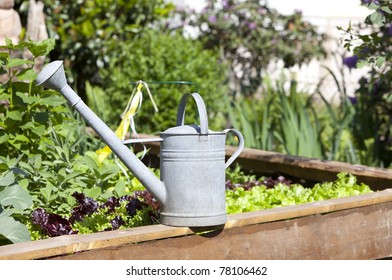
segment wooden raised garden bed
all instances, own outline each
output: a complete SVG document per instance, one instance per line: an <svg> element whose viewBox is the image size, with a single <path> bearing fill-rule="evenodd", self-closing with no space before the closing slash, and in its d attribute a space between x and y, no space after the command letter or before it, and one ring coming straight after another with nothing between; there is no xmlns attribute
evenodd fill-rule
<svg viewBox="0 0 392 280"><path fill-rule="evenodd" d="M229 215L228 220L224 227L198 229L157 225L83 235L71 235L4 246L0 247L0 259L182 259L330 259L379 259L392 257L392 170L374 168L337 162L316 160L251 149L245 149L237 160L245 169L266 174L277 173L313 181L335 180L337 173L345 171L357 176L358 181L368 184L376 192L362 195L284 207L233 215ZM157 154L159 147L152 144L150 154ZM227 156L231 154L235 148L227 147Z"/></svg>

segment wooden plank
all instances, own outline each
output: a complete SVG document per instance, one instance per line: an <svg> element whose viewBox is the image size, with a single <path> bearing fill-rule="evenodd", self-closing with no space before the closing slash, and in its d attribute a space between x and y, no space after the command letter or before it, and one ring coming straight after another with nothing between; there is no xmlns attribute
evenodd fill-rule
<svg viewBox="0 0 392 280"><path fill-rule="evenodd" d="M309 203L301 205L283 207L254 212L232 215L228 215L228 220L224 227L214 227L203 229L193 229L185 227L172 227L161 225L148 226L129 229L83 235L70 235L57 237L44 240L28 242L3 246L0 247L0 259L36 259L45 258L62 255L117 246L121 246L125 244L136 243L190 235L194 235L196 231L203 231L207 230L216 232L225 231L230 229L263 223L267 223L307 216L318 215L330 212L334 212L347 209L359 209L363 207L385 203L392 202L392 189L362 195L317 202Z"/></svg>
<svg viewBox="0 0 392 280"><path fill-rule="evenodd" d="M55 256L75 253L88 250L107 247L115 245L142 242L159 239L185 235L194 233L190 228L177 228L160 225L153 225L114 231L102 232L91 234L67 235L41 240L2 246L0 248L0 260L9 259L40 259Z"/></svg>
<svg viewBox="0 0 392 280"><path fill-rule="evenodd" d="M372 259L383 258L392 256L392 202L334 212L323 215L314 215L270 223L266 223L233 228L204 235L196 235L158 240L136 244L128 244L89 251L67 256L60 256L55 259L150 259L179 259L183 260L192 259L289 259Z"/></svg>
<svg viewBox="0 0 392 280"><path fill-rule="evenodd" d="M359 181L369 185L374 190L379 190L392 187L392 169L377 168L334 161L328 161L303 157L291 156L273 152L253 149L245 149L236 161L246 170L251 170L267 174L281 173L303 179L315 181L330 181L336 179L336 175L340 172L346 172L355 175ZM235 149L234 147L226 147L227 156L231 155Z"/></svg>
<svg viewBox="0 0 392 280"><path fill-rule="evenodd" d="M264 210L231 215L225 226L226 228L238 227L252 224L272 222L277 221L312 215L321 214L349 209L354 209L371 205L374 205L387 202L391 202L392 189L387 189L382 191L365 194L364 195L345 197L341 198L309 203L299 205L282 207L278 208Z"/></svg>

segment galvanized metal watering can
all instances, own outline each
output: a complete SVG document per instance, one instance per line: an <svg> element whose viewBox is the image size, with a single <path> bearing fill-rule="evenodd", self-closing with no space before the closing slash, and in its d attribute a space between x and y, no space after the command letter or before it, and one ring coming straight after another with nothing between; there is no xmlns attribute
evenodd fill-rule
<svg viewBox="0 0 392 280"><path fill-rule="evenodd" d="M221 132L214 132L209 130L206 108L200 95L196 93L185 94L180 101L177 116L177 126L168 129L160 134L160 138L151 139L151 141L161 141L160 164L161 181L154 175L113 132L80 98L67 83L62 61L54 61L46 66L37 77L37 84L60 92L65 98L81 115L110 148L113 152L152 194L160 204L160 220L162 224L174 226L202 227L220 225L227 221L225 193L225 170L241 152L244 146L244 139L239 131L232 129L227 129ZM199 115L200 125L184 125L186 103L191 96L196 103ZM226 136L228 132L235 134L239 141L238 147L234 154L225 163L225 146Z"/></svg>

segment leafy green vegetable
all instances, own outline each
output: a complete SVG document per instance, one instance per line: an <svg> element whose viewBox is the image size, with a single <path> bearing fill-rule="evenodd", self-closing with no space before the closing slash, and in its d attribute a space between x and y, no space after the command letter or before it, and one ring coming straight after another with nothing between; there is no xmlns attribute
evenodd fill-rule
<svg viewBox="0 0 392 280"><path fill-rule="evenodd" d="M72 196L77 200L77 204L72 210L70 214L66 217L53 213L48 213L45 209L39 208L33 211L32 216L32 222L30 225L30 230L34 239L41 239L45 237L51 237L63 235L82 233L88 233L140 226L154 223L158 217L157 213L159 205L146 190L142 192L135 192L133 196L128 195L118 198L113 196L108 198L105 202L99 203L93 199L84 195L85 194L75 192Z"/></svg>
<svg viewBox="0 0 392 280"><path fill-rule="evenodd" d="M77 204L68 215L62 216L48 212L41 208L36 209L32 216L33 223L29 228L34 239L57 236L65 234L90 233L112 230L120 228L127 228L153 224L158 222L160 206L147 190L143 191L137 191L132 195L126 195L119 197L110 197L105 201L99 202L81 193L74 193ZM267 178L256 180L253 175L248 176L236 168L233 173L240 183L231 183L230 179L226 183L227 189L226 193L227 211L230 214L247 212L292 205L335 198L363 194L371 191L368 185L358 184L355 176L343 172L338 174L335 181L315 184L314 188L308 188L298 184L293 184L289 180L280 175L277 179ZM243 174L242 180L239 174Z"/></svg>
<svg viewBox="0 0 392 280"><path fill-rule="evenodd" d="M253 211L284 206L301 204L309 202L324 200L335 198L357 195L372 192L369 186L362 183L358 185L356 176L342 172L337 175L338 178L332 182L317 183L313 188L307 188L299 184L287 184L279 182L272 188L268 188L264 185L257 185L246 191L242 185L232 190L228 190L226 194L227 210L229 214L248 212Z"/></svg>

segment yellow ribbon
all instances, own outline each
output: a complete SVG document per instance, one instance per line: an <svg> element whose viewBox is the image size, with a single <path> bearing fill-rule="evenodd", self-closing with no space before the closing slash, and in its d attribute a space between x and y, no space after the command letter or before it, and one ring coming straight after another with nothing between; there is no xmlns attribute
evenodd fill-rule
<svg viewBox="0 0 392 280"><path fill-rule="evenodd" d="M130 126L132 118L140 107L142 102L142 91L143 83L139 83L136 90L136 93L132 94L127 106L123 114L122 120L115 132L116 136L123 140L124 140ZM99 162L103 162L111 153L111 149L107 146L96 151L98 158Z"/></svg>

